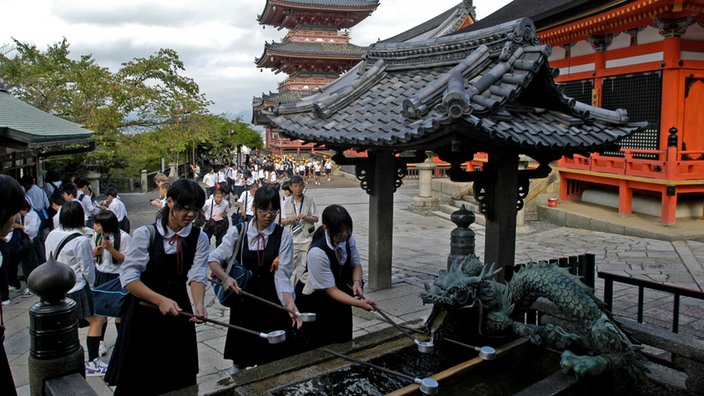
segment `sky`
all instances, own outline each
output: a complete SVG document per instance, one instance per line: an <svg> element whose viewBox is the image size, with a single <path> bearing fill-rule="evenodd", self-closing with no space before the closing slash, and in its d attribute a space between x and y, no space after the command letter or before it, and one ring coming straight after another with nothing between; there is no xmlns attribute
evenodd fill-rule
<svg viewBox="0 0 704 396"><path fill-rule="evenodd" d="M267 0L4 0L3 20L0 24L0 47L8 48L13 39L36 45L41 51L65 38L69 44L70 58L77 59L82 55L91 54L99 65L116 72L122 63L137 57L148 57L162 48L170 48L177 52L186 69L182 74L194 79L208 99L214 102L208 109L215 114L239 115L248 123L251 119L252 98L277 89L278 84L287 77L283 74L274 74L270 69L258 69L253 61L262 55L265 41L281 41L287 31L257 24L257 17L264 9ZM350 30L351 43L366 47L380 39L385 39L409 29L459 4L461 0L380 0L380 5L370 16ZM477 18L481 19L507 4L511 0L474 0Z"/></svg>

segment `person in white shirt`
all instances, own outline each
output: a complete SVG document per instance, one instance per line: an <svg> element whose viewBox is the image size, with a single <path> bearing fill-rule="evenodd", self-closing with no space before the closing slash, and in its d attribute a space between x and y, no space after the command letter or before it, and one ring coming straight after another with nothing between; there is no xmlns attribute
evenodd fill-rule
<svg viewBox="0 0 704 396"><path fill-rule="evenodd" d="M203 211L206 221L203 227L203 230L208 237L209 242L214 235L215 237L216 247L220 245L223 237L227 231L229 224L227 217L227 211L229 207L228 201L224 199L225 195L224 191L221 189L216 189L211 198L206 201L203 207Z"/></svg>
<svg viewBox="0 0 704 396"><path fill-rule="evenodd" d="M53 218L53 229L59 228L60 224L60 215L63 205L67 202L76 201L77 192L77 188L75 184L71 183L66 183L63 187L63 192L62 194L64 199L64 203L58 208L56 213Z"/></svg>
<svg viewBox="0 0 704 396"><path fill-rule="evenodd" d="M214 167L210 166L208 172L203 178L203 182L205 185L206 189L205 193L208 198L213 192L215 188L215 184L217 183L217 177L218 177L215 171Z"/></svg>
<svg viewBox="0 0 704 396"><path fill-rule="evenodd" d="M314 175L315 179L315 183L316 185L320 185L321 170L321 165L319 161L314 161L313 164Z"/></svg>
<svg viewBox="0 0 704 396"><path fill-rule="evenodd" d="M331 181L332 165L332 160L330 159L328 159L325 164L325 173L327 177L327 181Z"/></svg>
<svg viewBox="0 0 704 396"><path fill-rule="evenodd" d="M101 210L93 202L93 193L88 180L84 178L76 178L77 195L77 200L83 205L84 211L86 215L86 226L92 228L92 217L97 214Z"/></svg>
<svg viewBox="0 0 704 396"><path fill-rule="evenodd" d="M238 212L233 216L233 220L238 220L233 222L233 224L237 224L244 221L250 221L254 214L253 207L254 200L254 196L256 192L259 187L255 182L249 186L249 189L244 191L239 198L237 202Z"/></svg>
<svg viewBox="0 0 704 396"><path fill-rule="evenodd" d="M113 212L116 216L118 220L121 229L128 233L130 232L130 226L128 218L128 214L126 208L124 204L118 196L118 192L116 188L111 186L106 189L106 196L107 202L104 203L104 208Z"/></svg>
<svg viewBox="0 0 704 396"><path fill-rule="evenodd" d="M102 332L102 321L94 315L91 290L95 280L95 267L90 240L82 233L84 225L84 214L82 205L76 201L68 201L62 206L60 214L60 227L50 232L45 242L45 257L55 257L55 261L68 265L75 274L75 283L68 292L66 296L76 302L79 327L83 323L88 323L87 345L89 360L85 362L86 370L90 373L104 374L106 370L106 365L99 356L99 339ZM93 342L97 336L98 342Z"/></svg>
<svg viewBox="0 0 704 396"><path fill-rule="evenodd" d="M38 238L41 224L41 220L38 214L32 207L28 197L26 197L25 204L20 212L20 223L16 224L16 227L21 229L27 236L31 243L31 248L27 251L25 256L20 263L25 281L31 273L36 267L45 262L44 245L43 238L39 237ZM26 288L24 294L29 295L32 293Z"/></svg>
<svg viewBox="0 0 704 396"><path fill-rule="evenodd" d="M312 196L303 194L305 183L300 176L294 176L291 180L291 189L293 193L287 200L284 207L280 222L293 235L294 249L294 268L292 273L291 282L294 286L306 268L306 258L308 250L318 218L315 201Z"/></svg>

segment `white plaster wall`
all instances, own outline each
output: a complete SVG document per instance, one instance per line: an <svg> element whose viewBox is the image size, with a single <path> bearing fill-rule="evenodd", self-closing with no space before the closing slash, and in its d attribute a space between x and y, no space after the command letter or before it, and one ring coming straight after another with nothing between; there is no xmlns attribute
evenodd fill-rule
<svg viewBox="0 0 704 396"><path fill-rule="evenodd" d="M577 43L576 43L574 47L571 49L571 53L572 57L576 57L578 56L594 54L595 50L592 48L591 44L586 41L581 41Z"/></svg>
<svg viewBox="0 0 704 396"><path fill-rule="evenodd" d="M686 32L682 37L683 39L694 40L702 40L704 41L704 27L700 26L700 25L696 23L694 24L689 26Z"/></svg>
<svg viewBox="0 0 704 396"><path fill-rule="evenodd" d="M659 33L657 28L650 26L649 25L646 29L638 33L638 44L643 44L662 41L664 39Z"/></svg>
<svg viewBox="0 0 704 396"><path fill-rule="evenodd" d="M628 34L624 33L620 33L616 35L615 35L612 40L612 44L608 47L607 53L609 52L608 51L622 48L626 48L630 46L630 40L631 36Z"/></svg>

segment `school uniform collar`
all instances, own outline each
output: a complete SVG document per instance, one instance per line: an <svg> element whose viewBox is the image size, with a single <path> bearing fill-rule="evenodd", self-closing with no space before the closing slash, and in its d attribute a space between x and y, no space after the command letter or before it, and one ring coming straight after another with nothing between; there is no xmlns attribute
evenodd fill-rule
<svg viewBox="0 0 704 396"><path fill-rule="evenodd" d="M170 239L173 235L177 234L181 237L186 237L190 235L192 224L189 224L184 227L177 233L170 229L168 226L165 229L160 220L156 223L156 227L159 232L165 239Z"/></svg>
<svg viewBox="0 0 704 396"><path fill-rule="evenodd" d="M272 234L273 233L277 223L276 222L272 222L268 227L261 231L258 230L255 225L255 219L250 220L250 221L248 225L247 232L248 236L255 237L260 233L261 233L266 236L268 236Z"/></svg>

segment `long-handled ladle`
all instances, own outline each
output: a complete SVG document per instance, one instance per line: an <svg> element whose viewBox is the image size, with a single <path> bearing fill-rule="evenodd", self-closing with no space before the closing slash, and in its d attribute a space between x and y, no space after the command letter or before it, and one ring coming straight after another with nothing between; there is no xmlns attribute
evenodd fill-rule
<svg viewBox="0 0 704 396"><path fill-rule="evenodd" d="M478 356L484 360L493 360L496 356L496 352L495 348L488 346L483 346L481 347L468 344L445 337L443 337L443 340L480 352ZM423 331L401 325L400 326L407 330L415 332L422 334L426 334Z"/></svg>
<svg viewBox="0 0 704 396"><path fill-rule="evenodd" d="M432 378L416 378L406 374L400 373L396 371L367 362L356 359L333 351L329 349L325 348L326 352L336 356L359 364L366 365L370 367L390 374L408 379L420 385L420 389L423 394L431 395L438 393L438 382Z"/></svg>
<svg viewBox="0 0 704 396"><path fill-rule="evenodd" d="M182 310L179 315L190 318L195 318L204 322L208 322L233 329L242 332L266 339L271 344L277 344L286 341L286 332L283 330L275 330L268 333L259 332L238 326L193 314ZM156 309L159 307L146 301L140 301L140 305Z"/></svg>
<svg viewBox="0 0 704 396"><path fill-rule="evenodd" d="M241 289L240 294L256 300L295 315L300 318L302 322L314 322L316 319L316 313L303 313L296 311L295 313L287 308L265 299L245 291ZM219 285L224 286L221 280L213 276L210 281Z"/></svg>
<svg viewBox="0 0 704 396"><path fill-rule="evenodd" d="M405 336L412 340L417 346L419 352L424 353L432 353L434 350L434 345L431 337L431 341L420 341L411 336L404 328L391 319L389 315L382 310L377 306L373 309L380 314L386 321L392 325L398 330ZM366 298L361 295L358 295L359 298L364 299Z"/></svg>

